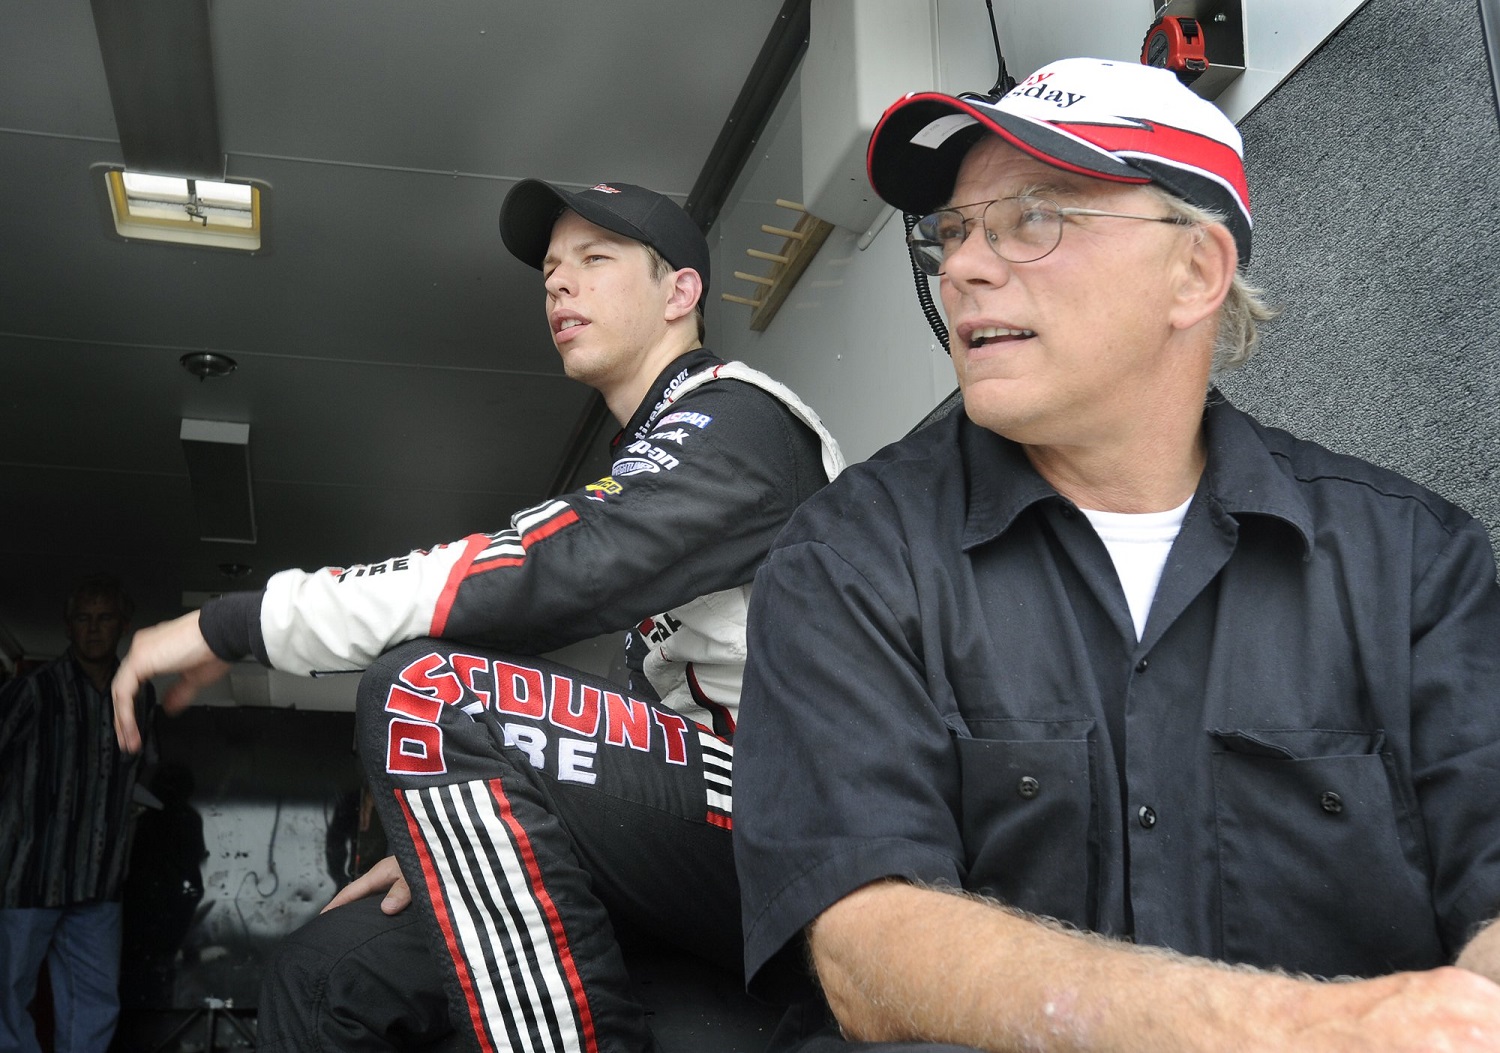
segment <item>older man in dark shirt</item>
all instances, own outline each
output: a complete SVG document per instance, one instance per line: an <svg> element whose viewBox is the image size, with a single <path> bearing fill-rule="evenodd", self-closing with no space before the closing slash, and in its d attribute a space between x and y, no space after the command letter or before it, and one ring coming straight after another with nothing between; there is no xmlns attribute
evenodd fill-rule
<svg viewBox="0 0 1500 1053"><path fill-rule="evenodd" d="M1074 59L1045 68L1003 97L910 95L890 108L870 143L871 182L887 201L920 216L910 239L915 260L940 281L965 408L848 471L795 515L757 578L737 762L736 850L744 893L747 970L764 990L809 956L838 1029L813 1016L802 1050L838 1048L844 1038L1002 1050L1500 1050L1500 628L1500 592L1486 531L1463 511L1402 477L1259 425L1210 388L1211 374L1245 359L1265 310L1243 278L1251 220L1238 134L1228 119L1161 69Z"/></svg>

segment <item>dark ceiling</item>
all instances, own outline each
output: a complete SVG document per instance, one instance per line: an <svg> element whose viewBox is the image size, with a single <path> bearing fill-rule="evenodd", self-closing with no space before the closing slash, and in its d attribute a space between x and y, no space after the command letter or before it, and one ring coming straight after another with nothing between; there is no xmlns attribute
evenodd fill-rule
<svg viewBox="0 0 1500 1053"><path fill-rule="evenodd" d="M119 573L138 600L137 626L179 614L198 595L259 584L274 570L375 559L503 524L511 511L539 499L573 472L578 448L594 438L591 394L561 376L543 319L539 279L500 247L494 219L507 189L526 176L582 187L608 178L653 185L711 217L713 189L734 175L720 136L770 91L761 60L796 5L779 0L703 3L699 0L459 0L431 6L384 0L220 0L206 10L217 125L227 177L266 183L269 251L254 255L122 241L110 235L98 168L124 161L122 138L91 6L81 0L6 0L0 20L0 544L0 651L44 657L62 651L61 602L74 579L97 570ZM179 430L182 418L247 423L257 536L253 545L200 541ZM207 349L233 356L239 368L228 377L199 381L178 366L182 355ZM178 58L133 59L141 75L157 77ZM105 32L105 52L119 59L118 37ZM253 568L240 579L219 569L231 563Z"/></svg>

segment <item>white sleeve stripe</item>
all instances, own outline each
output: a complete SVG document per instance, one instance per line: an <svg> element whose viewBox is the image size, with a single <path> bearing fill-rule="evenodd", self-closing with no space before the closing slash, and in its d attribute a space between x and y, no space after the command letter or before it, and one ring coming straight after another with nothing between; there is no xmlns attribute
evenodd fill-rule
<svg viewBox="0 0 1500 1053"><path fill-rule="evenodd" d="M520 557L525 554L524 546L520 544L518 540L507 539L506 541L491 545L476 555L474 562L481 562L500 556Z"/></svg>
<svg viewBox="0 0 1500 1053"><path fill-rule="evenodd" d="M702 747L707 751L712 751L724 756L733 757L733 747L708 732L700 731L699 737Z"/></svg>
<svg viewBox="0 0 1500 1053"><path fill-rule="evenodd" d="M571 509L565 501L553 501L546 504L515 514L512 518L512 525L521 534L525 534L542 523Z"/></svg>

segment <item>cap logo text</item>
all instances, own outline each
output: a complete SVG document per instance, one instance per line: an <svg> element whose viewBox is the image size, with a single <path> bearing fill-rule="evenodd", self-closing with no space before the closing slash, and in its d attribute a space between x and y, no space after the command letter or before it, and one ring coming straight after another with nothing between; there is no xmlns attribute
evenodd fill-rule
<svg viewBox="0 0 1500 1053"><path fill-rule="evenodd" d="M1061 108L1067 108L1084 99L1086 95L1048 87L1045 82L1054 74L1049 72L1034 74L1011 91L1006 97L1028 97L1044 102L1050 102Z"/></svg>

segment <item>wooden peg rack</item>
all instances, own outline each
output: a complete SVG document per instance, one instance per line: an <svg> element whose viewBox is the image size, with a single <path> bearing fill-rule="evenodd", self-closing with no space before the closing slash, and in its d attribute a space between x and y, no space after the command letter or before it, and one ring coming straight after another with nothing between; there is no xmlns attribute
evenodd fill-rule
<svg viewBox="0 0 1500 1053"><path fill-rule="evenodd" d="M723 292L720 299L752 308L750 327L753 331L764 331L769 325L787 296L833 229L832 225L806 212L805 207L799 203L778 198L775 205L799 214L795 226L790 229L764 224L760 225L763 233L784 238L779 251L769 252L751 248L745 251L749 257L770 263L769 273L762 274L734 271L734 277L757 286L755 299Z"/></svg>

